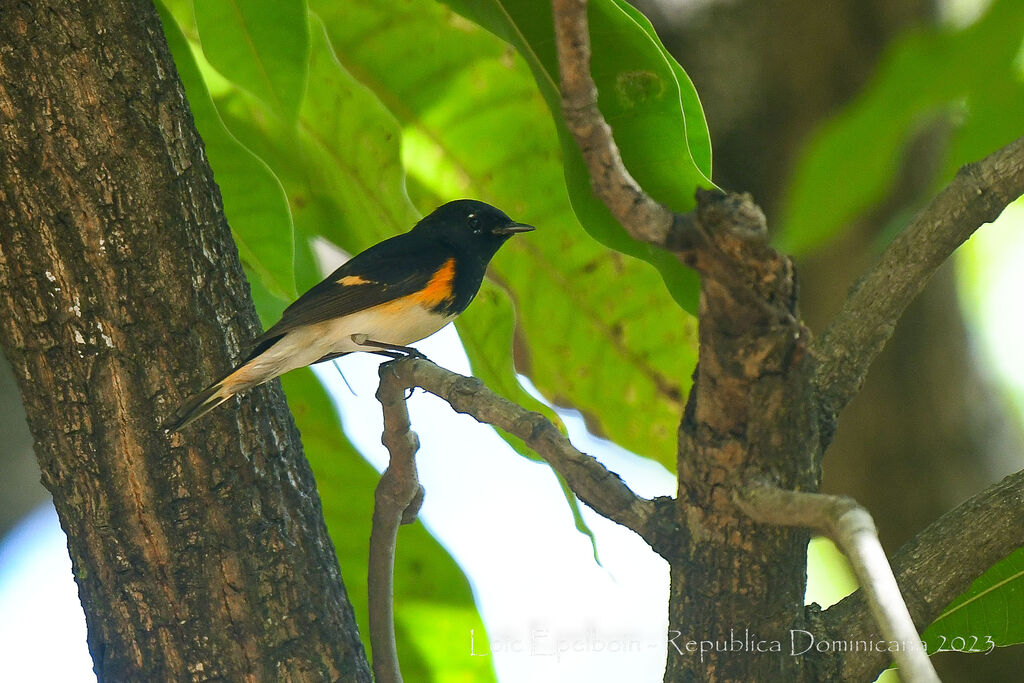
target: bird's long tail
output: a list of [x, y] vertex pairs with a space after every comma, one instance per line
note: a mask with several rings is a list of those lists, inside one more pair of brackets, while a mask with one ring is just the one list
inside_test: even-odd
[[248, 378], [250, 359], [184, 403], [160, 425], [162, 429], [169, 432], [177, 431], [199, 418], [223, 403], [237, 393], [261, 382]]
[[261, 366], [260, 359], [285, 335], [274, 334], [272, 329], [256, 340], [254, 348], [241, 364], [198, 394], [190, 398], [162, 423], [161, 428], [168, 432], [177, 431], [220, 405], [236, 394], [267, 381], [280, 374], [281, 370], [273, 371]]

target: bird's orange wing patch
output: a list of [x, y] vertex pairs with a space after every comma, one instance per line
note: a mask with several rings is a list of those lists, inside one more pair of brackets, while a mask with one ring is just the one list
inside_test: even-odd
[[341, 278], [336, 281], [339, 284], [344, 286], [357, 285], [372, 284], [375, 282], [357, 275], [349, 275]]

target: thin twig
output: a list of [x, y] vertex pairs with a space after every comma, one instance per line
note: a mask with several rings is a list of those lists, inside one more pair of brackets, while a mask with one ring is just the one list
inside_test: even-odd
[[390, 455], [389, 465], [382, 475], [375, 492], [375, 505], [372, 520], [368, 574], [369, 625], [373, 670], [376, 683], [398, 683], [402, 681], [396, 647], [393, 611], [393, 585], [395, 550], [399, 525], [413, 522], [423, 498], [423, 490], [418, 481], [414, 457], [419, 446], [416, 434], [410, 430], [410, 422], [403, 389], [394, 382], [384, 381], [391, 371], [392, 363], [381, 364], [379, 372], [381, 380], [377, 396], [382, 405], [384, 417], [384, 429], [382, 440]]
[[479, 421], [495, 426], [520, 438], [563, 477], [573, 492], [585, 503], [600, 514], [634, 531], [655, 547], [657, 543], [654, 519], [657, 505], [652, 501], [638, 496], [616, 474], [608, 470], [594, 458], [577, 450], [561, 432], [544, 415], [529, 411], [493, 393], [477, 379], [454, 373], [423, 359], [406, 358], [386, 364], [392, 372], [382, 376], [382, 386], [389, 385], [386, 394], [393, 395], [410, 387], [420, 387], [448, 402], [455, 411], [470, 415]]
[[[908, 542], [894, 555], [892, 564], [911, 613], [919, 625], [931, 624], [955, 597], [963, 593], [978, 576], [1014, 550], [1024, 545], [1024, 472], [1018, 472], [991, 486], [944, 515]], [[852, 641], [878, 641], [878, 629], [866, 614], [864, 591], [857, 591], [821, 614], [822, 623], [830, 638]], [[867, 652], [843, 660], [841, 680], [871, 680], [885, 667], [885, 654], [878, 652]]]
[[887, 641], [901, 643], [892, 654], [903, 679], [909, 683], [931, 683], [940, 681], [926, 652], [877, 535], [877, 531], [869, 513], [850, 498], [786, 490], [760, 485], [738, 492], [737, 505], [755, 521], [777, 525], [807, 527], [827, 535], [840, 547], [849, 559], [869, 602], [869, 607]]
[[815, 346], [815, 354], [819, 360], [815, 383], [828, 418], [834, 418], [859, 390], [870, 365], [891, 335], [904, 310], [923, 288], [937, 268], [981, 225], [994, 220], [1008, 204], [1024, 194], [1024, 138], [1020, 138], [981, 160], [961, 168], [954, 179], [911, 223], [887, 248], [876, 265], [854, 285], [841, 310]]
[[659, 245], [666, 244], [674, 219], [673, 213], [646, 194], [625, 168], [610, 128], [597, 106], [597, 89], [590, 73], [590, 41], [587, 18], [587, 0], [553, 0], [555, 35], [558, 50], [563, 113], [567, 126], [577, 141], [591, 177], [594, 191], [631, 236], [642, 241]]

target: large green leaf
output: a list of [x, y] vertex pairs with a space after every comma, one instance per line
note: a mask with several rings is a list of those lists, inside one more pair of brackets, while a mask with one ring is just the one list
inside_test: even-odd
[[309, 236], [320, 235], [354, 254], [382, 239], [407, 230], [418, 217], [404, 192], [404, 172], [400, 164], [399, 128], [393, 117], [377, 100], [375, 96], [340, 68], [327, 43], [322, 25], [314, 19], [310, 23], [310, 45], [307, 72], [313, 87], [308, 88], [300, 104], [295, 123], [271, 116], [264, 102], [239, 89], [225, 91], [217, 100], [217, 106], [233, 133], [272, 167], [285, 186], [297, 229]]
[[990, 651], [992, 647], [1014, 645], [1024, 643], [1024, 588], [1024, 548], [1020, 548], [999, 562], [972, 583], [969, 589], [952, 602], [926, 630], [923, 635], [929, 653], [942, 649], [958, 651]]
[[[491, 34], [428, 0], [410, 0], [385, 6], [368, 0], [340, 5], [324, 0], [310, 4], [326, 25], [335, 53], [347, 71], [371, 89], [401, 122], [405, 161], [414, 194], [424, 210], [445, 199], [466, 195], [482, 198], [506, 209], [514, 217], [538, 226], [537, 232], [514, 239], [499, 252], [490, 272], [513, 295], [517, 319], [519, 367], [548, 398], [581, 409], [594, 429], [630, 449], [674, 467], [675, 433], [695, 356], [695, 322], [674, 305], [652, 268], [601, 246], [582, 231], [570, 205], [563, 178], [560, 143], [546, 105], [526, 64]], [[511, 335], [486, 346], [475, 342], [495, 319], [483, 299], [474, 303], [458, 323], [476, 375], [515, 401], [507, 380], [487, 369], [498, 359], [507, 359]]]
[[174, 56], [177, 69], [185, 88], [196, 125], [200, 132], [225, 205], [225, 212], [244, 264], [261, 278], [274, 295], [287, 300], [296, 296], [293, 269], [293, 227], [287, 201], [280, 183], [265, 163], [246, 148], [226, 129], [210, 97], [186, 39], [166, 8], [158, 2], [168, 44]]
[[886, 195], [899, 168], [902, 147], [921, 126], [943, 113], [960, 125], [942, 179], [949, 179], [957, 166], [976, 160], [1021, 134], [1020, 117], [1009, 113], [1024, 111], [1024, 90], [1017, 60], [1024, 32], [1024, 4], [1018, 0], [997, 0], [982, 19], [964, 29], [934, 29], [912, 33], [897, 42], [887, 53], [874, 80], [850, 106], [815, 132], [797, 163], [784, 206], [780, 247], [791, 252], [802, 252], [822, 244]]
[[306, 82], [308, 36], [305, 0], [277, 0], [270, 2], [259, 0], [199, 0], [194, 3], [195, 17], [204, 54], [211, 64], [233, 82], [258, 97], [281, 117], [293, 122], [297, 116]]
[[[622, 0], [596, 0], [588, 5], [593, 50], [591, 71], [599, 92], [599, 106], [611, 127], [627, 168], [649, 194], [679, 212], [694, 208], [694, 191], [699, 187], [711, 187], [711, 145], [699, 99], [689, 78], [664, 48], [647, 19]], [[515, 46], [532, 70], [541, 94], [554, 117], [564, 160], [564, 175], [575, 213], [589, 234], [614, 249], [648, 261], [658, 269], [676, 302], [695, 314], [698, 288], [696, 275], [667, 252], [636, 241], [628, 236], [603, 204], [593, 194], [588, 173], [576, 143], [562, 121], [552, 12], [549, 4], [527, 0], [450, 0], [447, 4]]]

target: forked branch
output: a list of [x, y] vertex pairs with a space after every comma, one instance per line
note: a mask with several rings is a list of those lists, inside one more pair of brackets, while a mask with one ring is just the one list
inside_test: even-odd
[[552, 422], [539, 413], [530, 411], [495, 394], [478, 379], [451, 372], [427, 360], [409, 357], [386, 363], [381, 372], [381, 396], [401, 396], [408, 388], [419, 387], [448, 402], [455, 411], [466, 414], [520, 438], [556, 471], [582, 501], [600, 514], [631, 529], [654, 546], [656, 542], [656, 502], [637, 496], [615, 473], [610, 471], [594, 458], [577, 450]]
[[414, 457], [419, 446], [416, 434], [410, 430], [410, 423], [403, 389], [394, 382], [385, 382], [391, 364], [382, 364], [379, 371], [381, 379], [377, 397], [383, 407], [384, 429], [382, 440], [390, 455], [389, 465], [382, 475], [375, 492], [375, 503], [372, 522], [368, 574], [369, 625], [374, 678], [377, 683], [398, 683], [402, 681], [396, 647], [393, 611], [393, 583], [395, 551], [399, 525], [414, 522], [423, 498], [423, 490], [418, 481]]
[[[912, 615], [918, 624], [928, 624], [934, 621], [954, 598], [964, 592], [974, 580], [990, 567], [1024, 544], [1024, 472], [1018, 472], [993, 485], [941, 517], [903, 546], [893, 557], [892, 565]], [[858, 590], [824, 612], [822, 622], [830, 639], [852, 641], [878, 640], [878, 630], [865, 609], [866, 594]], [[885, 652], [866, 652], [844, 659], [841, 670], [841, 680], [869, 680], [885, 667]]]
[[940, 681], [924, 648], [878, 537], [876, 528], [868, 512], [850, 498], [784, 490], [763, 485], [737, 492], [737, 505], [755, 521], [777, 525], [807, 527], [828, 536], [846, 554], [865, 593], [870, 609], [886, 640], [902, 644], [893, 654], [903, 680], [909, 683], [930, 683]]
[[[564, 117], [581, 150], [597, 194], [632, 237], [673, 250], [702, 275], [702, 358], [698, 379], [718, 366], [705, 350], [724, 337], [715, 335], [713, 311], [743, 313], [727, 320], [726, 338], [753, 328], [779, 332], [778, 338], [801, 338], [803, 330], [795, 310], [795, 291], [790, 262], [771, 251], [761, 229], [743, 230], [743, 225], [761, 226], [764, 220], [747, 220], [741, 199], [731, 195], [720, 202], [705, 193], [692, 214], [674, 214], [650, 198], [625, 169], [609, 127], [597, 107], [597, 92], [590, 74], [590, 46], [586, 0], [553, 0]], [[786, 395], [794, 401], [818, 402], [822, 409], [820, 448], [826, 444], [836, 415], [859, 389], [870, 364], [892, 333], [896, 322], [936, 269], [982, 224], [995, 218], [1024, 191], [1024, 137], [959, 172], [953, 182], [887, 248], [878, 264], [856, 285], [832, 325], [807, 355], [797, 343], [783, 365], [796, 378], [802, 360], [810, 359], [810, 373], [783, 391], [799, 386], [805, 395]], [[870, 632], [877, 621], [885, 638], [905, 643], [906, 649], [894, 654], [907, 681], [937, 680], [909, 614], [914, 613], [925, 624], [938, 615], [932, 599], [948, 601], [966, 587], [964, 576], [917, 593], [911, 581], [908, 610], [866, 511], [847, 499], [762, 486], [738, 491], [737, 506], [753, 519], [774, 525], [811, 527], [832, 536], [851, 559], [864, 589], [828, 613]], [[925, 533], [910, 555], [900, 555], [900, 568], [948, 553], [960, 556], [968, 536], [963, 530], [981, 531], [983, 560], [969, 563], [974, 577], [996, 560], [991, 549], [1003, 550], [1021, 534], [998, 524], [999, 532], [985, 534], [983, 525], [1003, 499], [986, 493], [961, 518], [955, 533]], [[844, 679], [861, 679], [882, 655], [843, 660]], [[721, 382], [704, 382], [703, 406], [717, 406]], [[919, 577], [943, 575], [943, 567], [931, 562]], [[861, 675], [845, 676], [859, 665]], [[748, 373], [759, 378], [758, 370], [756, 366]], [[761, 327], [743, 324], [754, 319]], [[927, 608], [913, 609], [919, 601]]]

